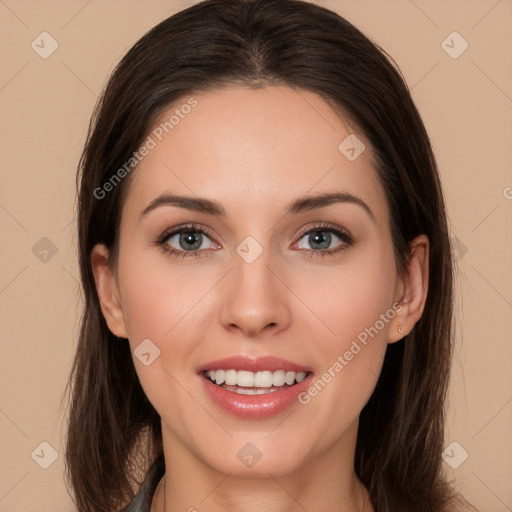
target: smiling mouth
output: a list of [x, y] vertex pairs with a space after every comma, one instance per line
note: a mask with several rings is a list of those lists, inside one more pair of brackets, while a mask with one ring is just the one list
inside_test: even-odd
[[273, 371], [264, 371], [254, 372], [242, 370], [227, 370], [219, 369], [217, 370], [207, 370], [202, 372], [204, 377], [214, 384], [228, 391], [245, 395], [258, 395], [271, 393], [292, 387], [304, 380], [312, 372], [298, 372], [281, 370]]

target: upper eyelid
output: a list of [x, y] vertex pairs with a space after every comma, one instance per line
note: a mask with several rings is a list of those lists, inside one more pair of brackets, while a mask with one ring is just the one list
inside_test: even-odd
[[299, 232], [297, 236], [302, 237], [312, 231], [326, 231], [339, 232], [343, 234], [352, 239], [354, 238], [349, 231], [345, 228], [341, 226], [336, 226], [329, 223], [322, 222], [320, 221], [315, 225], [305, 228]]
[[205, 234], [211, 237], [213, 235], [208, 228], [201, 226], [193, 224], [184, 224], [186, 225], [181, 225], [165, 230], [158, 240], [164, 242], [170, 237], [187, 231], [198, 232]]

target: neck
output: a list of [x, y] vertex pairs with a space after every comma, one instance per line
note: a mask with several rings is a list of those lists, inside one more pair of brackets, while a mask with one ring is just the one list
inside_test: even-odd
[[[210, 512], [223, 512], [227, 510], [243, 510], [247, 512], [295, 512], [299, 510], [314, 510], [318, 512], [374, 512], [367, 491], [356, 477], [353, 467], [353, 451], [343, 451], [348, 439], [309, 460], [292, 472], [282, 475], [273, 474], [269, 472], [258, 474], [257, 479], [238, 476], [234, 473], [217, 471], [192, 455], [170, 433], [163, 428], [166, 465], [166, 473], [159, 485], [154, 497], [151, 512], [176, 512], [180, 511], [201, 512], [206, 509]], [[355, 443], [355, 437], [349, 436]]]

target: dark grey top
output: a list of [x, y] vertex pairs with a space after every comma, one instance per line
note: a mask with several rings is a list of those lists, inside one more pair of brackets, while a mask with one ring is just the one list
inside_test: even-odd
[[150, 512], [153, 497], [158, 484], [165, 473], [165, 460], [164, 461], [163, 451], [155, 461], [148, 471], [139, 491], [132, 501], [119, 512]]

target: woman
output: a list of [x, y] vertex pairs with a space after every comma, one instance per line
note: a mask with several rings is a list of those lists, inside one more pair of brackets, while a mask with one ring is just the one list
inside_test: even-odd
[[209, 0], [182, 11], [161, 22], [134, 45], [115, 70], [95, 111], [79, 172], [79, 258], [86, 305], [71, 379], [72, 397], [66, 455], [68, 475], [79, 511], [270, 511], [450, 512], [467, 509], [442, 475], [444, 408], [452, 347], [452, 262], [445, 208], [437, 168], [427, 134], [402, 77], [380, 48], [339, 15], [313, 4], [294, 0]]

